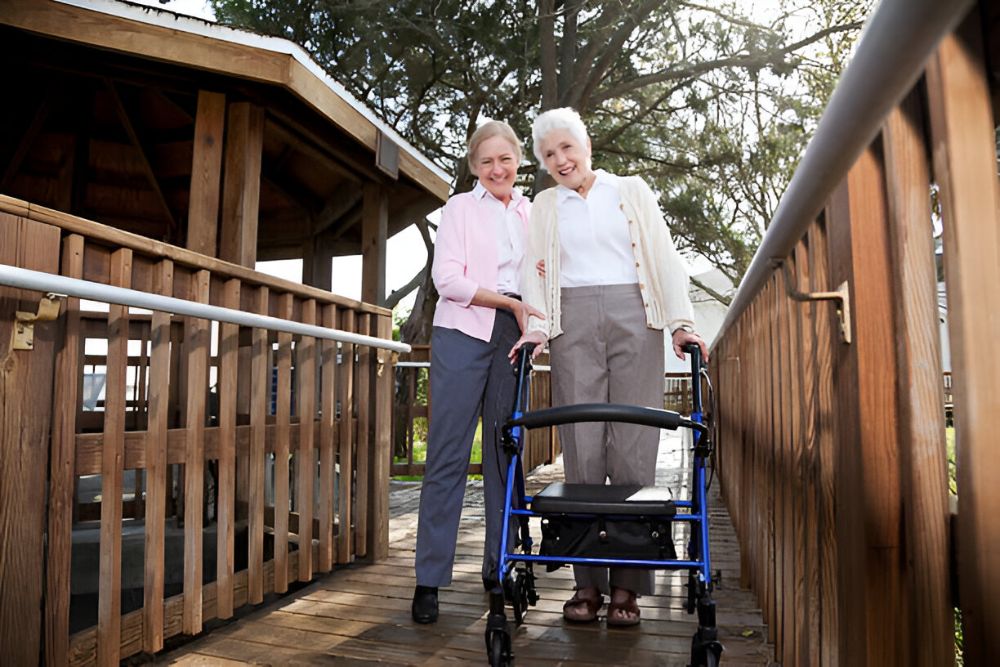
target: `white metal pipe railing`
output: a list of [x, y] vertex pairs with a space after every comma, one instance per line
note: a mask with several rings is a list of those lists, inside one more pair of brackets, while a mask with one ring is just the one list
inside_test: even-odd
[[[399, 368], [431, 368], [431, 362], [407, 361], [401, 361], [394, 364]], [[540, 365], [532, 364], [532, 371], [543, 372], [550, 372], [550, 366], [546, 365]]]
[[209, 320], [306, 336], [352, 344], [363, 345], [403, 353], [411, 352], [411, 346], [404, 343], [257, 314], [119, 287], [0, 264], [0, 285], [46, 293], [50, 293], [118, 305], [159, 311]]

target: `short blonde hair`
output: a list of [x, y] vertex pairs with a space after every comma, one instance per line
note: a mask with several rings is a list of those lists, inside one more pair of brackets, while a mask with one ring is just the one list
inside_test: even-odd
[[514, 130], [506, 123], [502, 121], [491, 120], [484, 123], [477, 128], [469, 139], [467, 151], [467, 157], [470, 168], [474, 173], [476, 168], [474, 161], [476, 153], [483, 142], [494, 137], [499, 137], [508, 141], [514, 149], [519, 164], [523, 157], [522, 146], [521, 142]]
[[588, 135], [586, 127], [577, 111], [569, 107], [564, 107], [545, 111], [535, 118], [532, 125], [532, 147], [534, 155], [540, 164], [544, 164], [544, 159], [541, 153], [541, 142], [550, 132], [561, 129], [568, 131], [585, 149], [587, 145]]

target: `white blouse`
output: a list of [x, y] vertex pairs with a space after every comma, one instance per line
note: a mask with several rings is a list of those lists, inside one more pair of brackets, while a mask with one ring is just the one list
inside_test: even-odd
[[622, 209], [618, 178], [602, 170], [595, 170], [596, 179], [586, 198], [563, 186], [557, 186], [557, 205], [556, 209], [560, 244], [560, 283], [562, 287], [574, 287], [619, 284], [635, 284], [639, 282], [627, 219]]
[[519, 294], [521, 266], [524, 253], [523, 224], [516, 211], [517, 201], [522, 195], [515, 190], [510, 201], [506, 206], [488, 191], [481, 182], [477, 182], [472, 192], [484, 201], [495, 218], [494, 230], [496, 235], [498, 268], [497, 279], [497, 292], [503, 294]]

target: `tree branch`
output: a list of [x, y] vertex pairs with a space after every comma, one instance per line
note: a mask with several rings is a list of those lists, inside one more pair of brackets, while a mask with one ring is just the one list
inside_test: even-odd
[[714, 299], [726, 306], [730, 305], [732, 301], [732, 297], [728, 297], [710, 287], [703, 282], [694, 277], [688, 277], [691, 283]]

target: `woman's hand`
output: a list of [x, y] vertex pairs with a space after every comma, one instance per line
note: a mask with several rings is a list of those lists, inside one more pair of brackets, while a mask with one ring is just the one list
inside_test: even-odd
[[535, 346], [532, 356], [532, 360], [536, 358], [543, 352], [543, 348], [547, 342], [548, 338], [543, 332], [537, 330], [524, 333], [507, 355], [513, 364], [516, 360], [518, 352], [523, 345], [528, 344], [534, 344]]
[[702, 356], [704, 363], [708, 363], [709, 359], [709, 354], [707, 346], [702, 338], [698, 334], [679, 328], [673, 332], [672, 339], [672, 346], [676, 356], [683, 361], [685, 358], [685, 353], [683, 349], [686, 344], [695, 343], [700, 347]]
[[517, 320], [520, 332], [523, 334], [527, 327], [529, 317], [533, 316], [544, 321], [545, 316], [542, 312], [522, 301], [511, 299], [512, 303], [509, 308]]
[[544, 278], [546, 274], [545, 260], [541, 258], [536, 264], [536, 270], [539, 276], [540, 277]]

